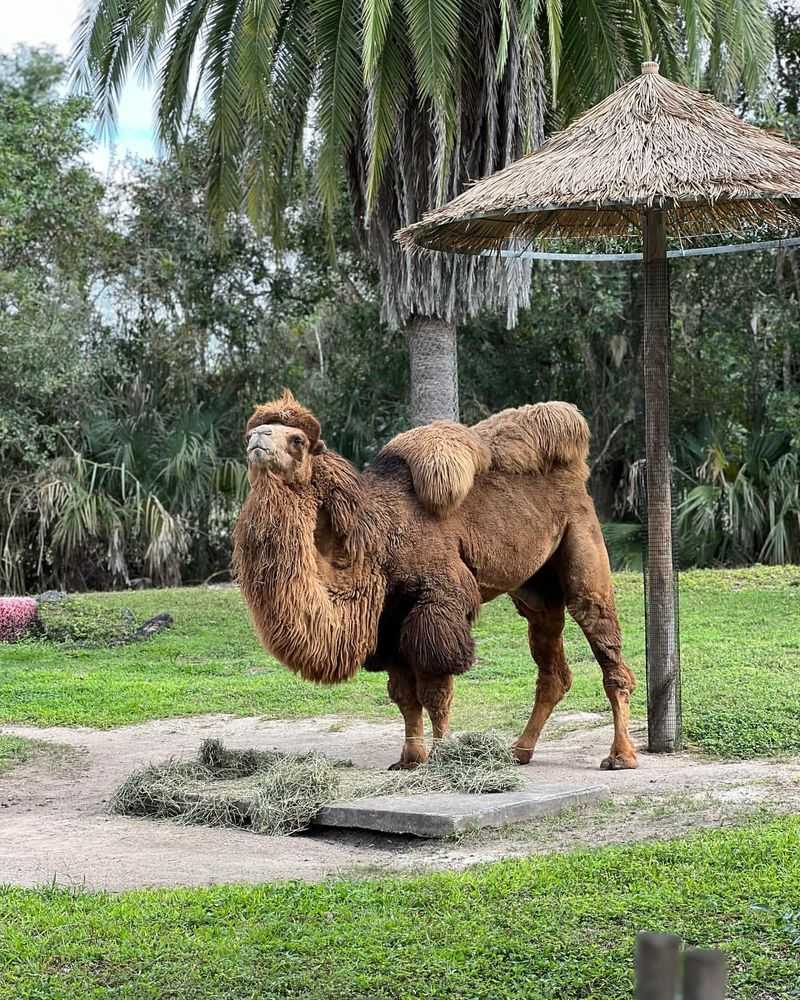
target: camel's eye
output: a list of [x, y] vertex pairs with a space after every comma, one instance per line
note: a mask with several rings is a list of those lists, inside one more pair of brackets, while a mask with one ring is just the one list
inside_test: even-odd
[[291, 443], [295, 446], [300, 447], [303, 443], [302, 437], [298, 436], [292, 436]]

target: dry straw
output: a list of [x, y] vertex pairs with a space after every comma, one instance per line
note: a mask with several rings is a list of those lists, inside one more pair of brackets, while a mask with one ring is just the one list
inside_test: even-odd
[[299, 832], [309, 827], [322, 806], [337, 799], [382, 795], [451, 791], [478, 793], [506, 791], [521, 787], [521, 779], [512, 754], [504, 741], [494, 734], [465, 733], [437, 743], [427, 764], [413, 771], [386, 772], [354, 769], [350, 761], [332, 761], [316, 753], [300, 754], [226, 749], [219, 740], [205, 740], [196, 760], [150, 765], [133, 773], [115, 793], [110, 810], [120, 814], [179, 820], [186, 823], [242, 827], [261, 834], [284, 835]]
[[797, 228], [800, 217], [800, 151], [777, 135], [748, 124], [710, 97], [659, 76], [656, 63], [644, 63], [642, 75], [623, 86], [537, 150], [478, 183], [442, 207], [427, 213], [423, 220], [400, 231], [397, 238], [405, 248], [467, 252], [493, 251], [543, 238], [561, 239], [639, 236], [642, 208], [665, 208], [667, 231], [677, 237], [769, 229], [780, 233]]

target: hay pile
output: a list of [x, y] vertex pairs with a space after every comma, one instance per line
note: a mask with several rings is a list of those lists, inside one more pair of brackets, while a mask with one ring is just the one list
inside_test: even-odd
[[355, 769], [350, 761], [332, 760], [317, 753], [293, 754], [268, 751], [226, 749], [218, 739], [204, 740], [196, 760], [167, 762], [148, 766], [133, 773], [115, 793], [110, 811], [125, 815], [176, 818], [185, 823], [240, 827], [264, 835], [287, 835], [307, 829], [322, 806], [337, 800], [379, 795], [402, 795], [454, 791], [476, 794], [514, 790], [523, 783], [512, 755], [504, 741], [494, 734], [465, 733], [437, 743], [427, 763], [413, 771], [391, 772]]

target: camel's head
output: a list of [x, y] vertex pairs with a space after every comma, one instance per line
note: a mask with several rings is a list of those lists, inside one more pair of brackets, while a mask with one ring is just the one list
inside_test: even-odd
[[297, 402], [289, 390], [284, 390], [284, 397], [258, 407], [248, 422], [245, 435], [247, 449], [248, 475], [252, 485], [261, 474], [271, 473], [288, 484], [304, 484], [310, 481], [312, 474], [311, 457], [325, 451], [325, 445], [320, 436], [321, 431], [320, 424], [310, 411]]

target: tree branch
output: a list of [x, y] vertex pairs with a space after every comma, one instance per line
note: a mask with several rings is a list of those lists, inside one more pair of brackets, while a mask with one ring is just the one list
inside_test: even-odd
[[590, 465], [590, 473], [594, 472], [596, 468], [600, 467], [608, 452], [613, 441], [619, 432], [626, 426], [633, 421], [633, 417], [629, 416], [624, 419], [612, 430], [599, 454]]

